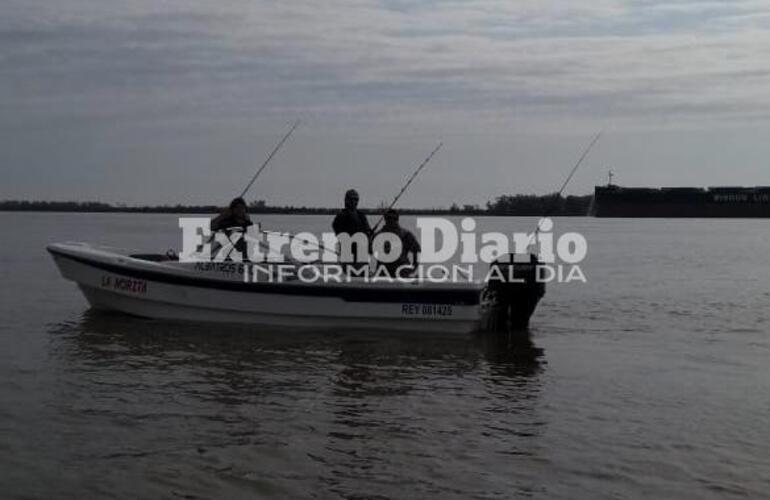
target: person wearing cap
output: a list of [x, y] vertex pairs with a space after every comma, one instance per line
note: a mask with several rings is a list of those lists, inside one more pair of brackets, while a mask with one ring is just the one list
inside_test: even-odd
[[212, 231], [221, 231], [230, 228], [238, 227], [244, 229], [253, 224], [248, 214], [246, 202], [243, 198], [239, 197], [234, 199], [230, 202], [229, 207], [225, 208], [218, 216], [211, 220], [210, 226]]
[[[346, 234], [352, 238], [359, 233], [364, 233], [367, 247], [369, 240], [372, 235], [372, 231], [366, 216], [358, 209], [359, 195], [355, 189], [350, 189], [345, 193], [344, 204], [344, 209], [339, 212], [335, 217], [332, 224], [333, 230], [338, 237], [342, 234]], [[359, 248], [358, 243], [351, 238], [350, 249], [353, 261], [345, 264], [354, 269], [361, 269], [369, 265], [368, 260], [364, 261], [359, 261]]]
[[371, 236], [372, 231], [365, 215], [358, 209], [359, 195], [355, 189], [350, 189], [345, 193], [344, 204], [344, 209], [339, 212], [335, 217], [332, 224], [334, 232], [338, 235], [344, 233], [351, 235], [361, 232], [365, 233], [367, 237]]
[[[247, 227], [253, 225], [247, 211], [247, 205], [245, 201], [242, 197], [237, 197], [230, 202], [229, 206], [222, 211], [218, 216], [211, 220], [210, 227], [213, 232], [223, 232], [229, 236], [236, 231], [245, 231]], [[244, 260], [247, 260], [247, 248], [245, 238], [240, 238], [234, 246], [235, 250], [241, 253]], [[212, 250], [212, 255], [216, 254], [217, 247]]]
[[377, 233], [392, 233], [398, 236], [401, 243], [401, 253], [398, 259], [390, 263], [378, 263], [384, 267], [392, 277], [406, 277], [412, 275], [417, 269], [419, 262], [418, 255], [421, 250], [420, 244], [412, 232], [401, 227], [399, 223], [399, 213], [394, 209], [388, 209], [384, 215], [384, 227]]

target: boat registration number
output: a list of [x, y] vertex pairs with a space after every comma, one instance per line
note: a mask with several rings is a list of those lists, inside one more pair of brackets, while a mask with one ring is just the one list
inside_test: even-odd
[[103, 275], [101, 281], [101, 287], [125, 292], [141, 294], [145, 294], [147, 290], [147, 282], [143, 280], [127, 278], [115, 277], [107, 275]]
[[452, 316], [453, 312], [452, 305], [444, 304], [426, 304], [404, 303], [401, 307], [401, 312], [402, 316], [416, 316], [425, 317], [427, 316], [432, 317], [439, 316], [443, 317]]

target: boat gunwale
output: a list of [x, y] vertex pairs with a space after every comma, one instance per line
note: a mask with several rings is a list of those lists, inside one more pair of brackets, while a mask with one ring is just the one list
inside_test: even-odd
[[[105, 262], [96, 258], [90, 258], [65, 251], [50, 244], [46, 249], [52, 256], [67, 259], [111, 273], [148, 281], [174, 285], [239, 292], [284, 295], [295, 295], [337, 297], [349, 302], [413, 303], [475, 306], [480, 304], [481, 288], [477, 285], [456, 289], [437, 287], [378, 287], [374, 284], [362, 286], [340, 286], [333, 284], [316, 285], [311, 283], [287, 283], [247, 282], [221, 279], [168, 272], [169, 267], [163, 267], [163, 270], [141, 269], [124, 264]], [[133, 260], [156, 267], [160, 265], [155, 262], [144, 261], [120, 254], [113, 254], [115, 257]], [[84, 247], [93, 250], [100, 250], [92, 247]]]

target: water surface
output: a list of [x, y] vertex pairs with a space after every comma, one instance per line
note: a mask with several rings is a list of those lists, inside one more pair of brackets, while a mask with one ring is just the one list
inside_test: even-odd
[[[557, 220], [557, 229], [583, 232], [589, 240], [589, 258], [582, 264], [589, 283], [552, 286], [533, 317], [530, 347], [501, 338], [455, 335], [425, 335], [323, 330], [299, 333], [291, 330], [161, 322], [92, 312], [73, 284], [61, 278], [43, 248], [51, 241], [80, 240], [153, 251], [180, 246], [176, 216], [125, 214], [0, 214], [0, 224], [13, 230], [0, 248], [0, 488], [3, 498], [515, 498], [758, 498], [770, 492], [770, 327], [770, 220], [603, 220], [586, 218]], [[267, 228], [324, 231], [327, 217], [263, 216]], [[532, 218], [483, 218], [480, 227], [508, 232], [532, 230]]]

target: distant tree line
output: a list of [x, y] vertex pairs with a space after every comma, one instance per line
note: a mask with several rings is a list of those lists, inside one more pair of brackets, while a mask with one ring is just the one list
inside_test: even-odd
[[[560, 216], [583, 216], [588, 214], [593, 195], [564, 197], [554, 194], [541, 196], [537, 195], [504, 195], [486, 203], [485, 208], [478, 205], [453, 203], [449, 208], [399, 209], [403, 214], [448, 215], [474, 215], [531, 216], [547, 215]], [[161, 213], [185, 213], [208, 214], [218, 213], [223, 207], [213, 205], [185, 205], [131, 206], [92, 201], [88, 202], [64, 201], [26, 201], [8, 200], [0, 202], [0, 211], [86, 212]], [[335, 214], [339, 207], [330, 208], [299, 206], [269, 206], [264, 199], [249, 203], [249, 211], [254, 214]], [[381, 213], [382, 208], [362, 210], [366, 213]]]
[[128, 206], [120, 204], [115, 205], [103, 202], [89, 201], [84, 202], [74, 201], [23, 201], [9, 200], [0, 202], [0, 211], [34, 211], [57, 212], [116, 212], [139, 213], [205, 213], [218, 212], [222, 208], [212, 205], [183, 205], [139, 206]]
[[487, 202], [486, 213], [493, 215], [512, 215], [527, 216], [548, 215], [571, 216], [584, 216], [588, 214], [593, 196], [589, 195], [579, 196], [563, 196], [555, 194], [545, 196], [531, 195], [506, 195], [497, 197], [494, 202]]

